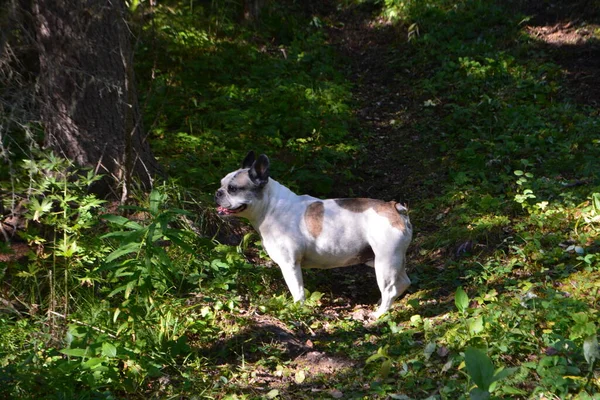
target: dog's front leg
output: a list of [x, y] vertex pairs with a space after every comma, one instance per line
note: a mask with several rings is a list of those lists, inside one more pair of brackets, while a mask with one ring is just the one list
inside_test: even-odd
[[302, 273], [300, 263], [298, 262], [289, 262], [285, 263], [280, 263], [279, 265], [283, 275], [285, 281], [290, 291], [295, 302], [304, 302], [305, 298]]

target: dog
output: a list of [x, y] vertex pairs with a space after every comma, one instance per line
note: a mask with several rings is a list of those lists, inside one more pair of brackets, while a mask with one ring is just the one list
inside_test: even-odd
[[365, 198], [346, 198], [322, 200], [308, 195], [298, 195], [269, 176], [270, 161], [264, 153], [257, 158], [252, 150], [242, 162], [241, 168], [226, 175], [221, 181], [221, 186], [215, 193], [218, 215], [245, 217], [260, 234], [265, 251], [280, 268], [294, 301], [304, 301], [305, 297], [301, 268], [329, 268], [347, 266], [363, 263], [374, 267], [381, 296], [380, 304], [373, 317], [378, 318], [388, 311], [395, 299], [407, 289], [411, 282], [406, 272], [406, 252], [412, 237], [412, 227], [405, 207], [399, 203]]

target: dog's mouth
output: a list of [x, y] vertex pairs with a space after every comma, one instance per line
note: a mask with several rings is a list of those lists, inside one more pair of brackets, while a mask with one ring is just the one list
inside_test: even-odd
[[220, 206], [217, 209], [218, 216], [219, 215], [231, 215], [244, 211], [247, 207], [246, 203], [241, 205], [241, 206], [232, 209]]

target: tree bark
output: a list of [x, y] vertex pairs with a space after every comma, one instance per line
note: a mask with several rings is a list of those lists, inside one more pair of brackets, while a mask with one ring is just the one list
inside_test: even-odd
[[45, 145], [81, 166], [94, 168], [98, 172], [106, 175], [104, 180], [93, 190], [105, 196], [120, 197], [124, 200], [134, 181], [140, 183], [144, 190], [151, 189], [153, 175], [160, 170], [144, 134], [134, 81], [131, 35], [126, 24], [124, 3], [120, 0], [32, 0], [40, 62], [39, 88], [41, 101], [41, 116], [45, 129]]

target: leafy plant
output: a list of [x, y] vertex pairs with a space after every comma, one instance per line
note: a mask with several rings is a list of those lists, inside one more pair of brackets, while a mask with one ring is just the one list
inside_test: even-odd
[[380, 360], [381, 364], [378, 373], [379, 379], [386, 379], [390, 373], [392, 366], [392, 359], [389, 354], [389, 346], [386, 346], [378, 348], [377, 352], [366, 359], [366, 363], [368, 364], [375, 361]]
[[[149, 207], [131, 206], [124, 207], [141, 215], [148, 215], [149, 224], [141, 224], [134, 220], [118, 215], [103, 215], [103, 219], [124, 230], [109, 232], [101, 237], [105, 239], [118, 240], [119, 246], [107, 256], [105, 270], [110, 270], [112, 279], [116, 279], [122, 282], [122, 278], [126, 279], [125, 283], [113, 290], [109, 295], [109, 298], [123, 291], [126, 301], [134, 289], [143, 292], [147, 295], [157, 288], [165, 290], [176, 286], [177, 282], [173, 273], [173, 266], [164, 247], [169, 241], [192, 255], [194, 251], [189, 244], [190, 236], [189, 232], [176, 229], [170, 226], [178, 216], [190, 214], [184, 210], [172, 208], [161, 209], [166, 197], [155, 189], [149, 194]], [[126, 257], [131, 254], [134, 258]]]
[[476, 387], [470, 390], [470, 397], [474, 400], [478, 400], [489, 399], [496, 386], [497, 382], [506, 378], [515, 372], [518, 368], [508, 368], [495, 371], [492, 362], [485, 352], [480, 349], [470, 347], [465, 350], [465, 363], [468, 375]]
[[102, 236], [103, 239], [119, 245], [107, 257], [101, 271], [107, 274], [106, 281], [117, 285], [106, 295], [108, 299], [120, 299], [112, 314], [112, 322], [117, 325], [116, 334], [126, 333], [135, 334], [138, 325], [147, 328], [150, 321], [155, 325], [151, 337], [161, 345], [171, 340], [175, 340], [180, 337], [178, 317], [156, 305], [154, 301], [165, 293], [183, 287], [186, 277], [179, 271], [166, 250], [166, 246], [174, 246], [188, 254], [196, 253], [191, 245], [193, 238], [190, 232], [172, 227], [178, 217], [190, 214], [184, 210], [164, 207], [167, 197], [155, 188], [150, 194], [148, 207], [134, 206], [125, 206], [143, 219], [139, 221], [117, 215], [104, 215], [102, 218], [122, 230], [112, 231]]
[[[28, 300], [33, 304], [47, 304], [54, 313], [56, 306], [60, 305], [64, 316], [69, 314], [69, 292], [79, 285], [89, 285], [93, 280], [94, 264], [103, 256], [104, 250], [93, 237], [89, 239], [88, 234], [97, 224], [97, 214], [105, 202], [88, 193], [89, 186], [101, 178], [90, 171], [78, 171], [70, 162], [51, 153], [41, 153], [37, 159], [23, 160], [22, 165], [22, 176], [16, 178], [15, 190], [23, 190], [27, 195], [23, 202], [27, 210], [25, 217], [28, 222], [28, 229], [20, 234], [33, 247], [37, 247], [39, 255], [25, 269], [18, 272], [17, 276], [34, 282]], [[51, 272], [46, 275], [46, 268]]]
[[[465, 327], [465, 331], [469, 338], [480, 333], [484, 330], [484, 321], [482, 315], [477, 315], [473, 310], [469, 308], [469, 298], [462, 286], [457, 288], [455, 295], [455, 304], [457, 308], [462, 315], [463, 320]], [[473, 318], [466, 318], [470, 314], [468, 313], [475, 314]]]

